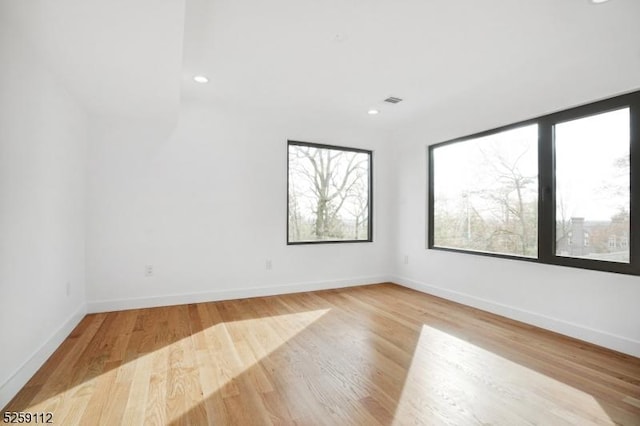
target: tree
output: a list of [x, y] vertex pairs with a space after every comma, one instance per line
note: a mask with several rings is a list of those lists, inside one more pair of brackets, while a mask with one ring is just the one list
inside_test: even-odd
[[491, 249], [527, 255], [535, 254], [537, 221], [537, 176], [528, 176], [521, 171], [519, 163], [527, 154], [527, 148], [511, 158], [503, 154], [503, 150], [496, 146], [491, 146], [487, 149], [479, 148], [489, 172], [494, 182], [490, 189], [481, 190], [481, 196], [489, 201], [490, 211], [494, 219], [495, 227], [487, 242]]
[[[305, 215], [301, 210], [311, 213], [313, 217], [313, 229], [310, 235], [299, 236], [303, 239], [320, 239], [343, 238], [346, 226], [344, 219], [345, 212], [343, 208], [347, 205], [353, 209], [358, 203], [358, 199], [368, 186], [368, 155], [357, 152], [323, 148], [304, 145], [290, 145], [289, 150], [290, 188], [289, 200], [306, 201], [306, 206], [294, 206], [293, 220], [290, 213], [290, 221], [301, 220]], [[361, 214], [358, 220], [362, 220]]]
[[300, 209], [298, 203], [298, 198], [297, 193], [294, 182], [290, 182], [289, 184], [293, 190], [289, 190], [288, 204], [288, 208], [289, 236], [290, 240], [299, 241], [301, 236], [300, 224], [301, 220]]
[[367, 178], [365, 171], [362, 169], [358, 169], [357, 172], [358, 176], [352, 189], [352, 195], [351, 196], [353, 201], [347, 210], [353, 217], [355, 222], [354, 225], [354, 234], [356, 241], [360, 237], [359, 233], [361, 228], [367, 229], [368, 225], [369, 201]]

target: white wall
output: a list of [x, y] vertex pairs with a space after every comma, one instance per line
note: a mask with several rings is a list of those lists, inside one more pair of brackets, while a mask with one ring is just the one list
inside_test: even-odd
[[61, 86], [30, 46], [6, 23], [0, 22], [0, 142], [0, 343], [0, 407], [4, 406], [64, 338], [84, 313], [84, 290], [85, 166], [85, 117], [82, 110]]
[[[105, 120], [95, 122], [90, 152], [87, 272], [89, 310], [96, 311], [283, 292], [375, 282], [387, 279], [391, 267], [389, 202], [391, 175], [387, 135], [378, 131], [289, 112], [239, 110], [229, 106], [203, 106], [194, 101], [184, 101], [177, 127], [173, 131], [160, 123]], [[374, 243], [286, 246], [286, 139], [360, 147], [374, 150]], [[145, 265], [153, 265], [154, 277], [145, 277]], [[266, 259], [272, 260], [273, 270], [266, 270]]]
[[[557, 76], [553, 85], [541, 90], [539, 85], [508, 86], [504, 84], [467, 94], [463, 102], [454, 102], [431, 112], [427, 120], [395, 134], [397, 172], [396, 211], [394, 217], [396, 230], [395, 253], [395, 273], [399, 283], [427, 292], [635, 355], [640, 357], [640, 277], [623, 275], [426, 249], [427, 217], [427, 145], [504, 125], [640, 87], [640, 58], [630, 58], [624, 71], [618, 71], [615, 80], [603, 78], [615, 70], [601, 66], [599, 72], [577, 78], [573, 73]], [[625, 68], [617, 61], [609, 64], [611, 68]], [[405, 255], [409, 257], [409, 263], [405, 264]]]

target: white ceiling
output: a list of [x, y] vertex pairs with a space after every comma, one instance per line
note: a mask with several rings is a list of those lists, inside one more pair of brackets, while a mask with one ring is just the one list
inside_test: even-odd
[[179, 100], [180, 93], [184, 20], [184, 0], [0, 0], [0, 21], [10, 24], [29, 44], [28, 48], [39, 50], [44, 62], [62, 81], [69, 90], [95, 114], [140, 117], [153, 117], [166, 114], [176, 110]]
[[[150, 116], [178, 110], [180, 97], [224, 105], [332, 116], [356, 122], [376, 120], [382, 126], [396, 126], [428, 116], [430, 111], [478, 98], [490, 99], [513, 90], [526, 96], [544, 89], [554, 90], [558, 75], [575, 77], [582, 85], [585, 79], [613, 79], [621, 61], [638, 76], [636, 87], [640, 87], [640, 0], [615, 0], [596, 6], [585, 0], [134, 0], [0, 0], [0, 12], [41, 49], [48, 63], [86, 106], [95, 113], [140, 116]], [[201, 86], [192, 81], [193, 74], [206, 74], [211, 83]], [[396, 106], [381, 101], [392, 94], [405, 100]], [[365, 112], [370, 108], [380, 109], [380, 115], [370, 118]]]

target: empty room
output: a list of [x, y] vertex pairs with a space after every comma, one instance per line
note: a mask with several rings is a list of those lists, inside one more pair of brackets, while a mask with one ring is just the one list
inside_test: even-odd
[[640, 0], [270, 0], [0, 0], [0, 415], [2, 424], [115, 425], [640, 425]]

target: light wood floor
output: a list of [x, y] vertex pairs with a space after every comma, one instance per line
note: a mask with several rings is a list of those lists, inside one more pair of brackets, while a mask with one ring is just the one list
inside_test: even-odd
[[219, 425], [313, 424], [336, 425], [442, 424], [565, 425], [611, 424], [640, 425], [640, 360], [474, 309], [389, 284], [339, 290], [88, 315], [7, 407], [7, 411], [52, 412], [55, 424], [70, 425], [168, 424]]

